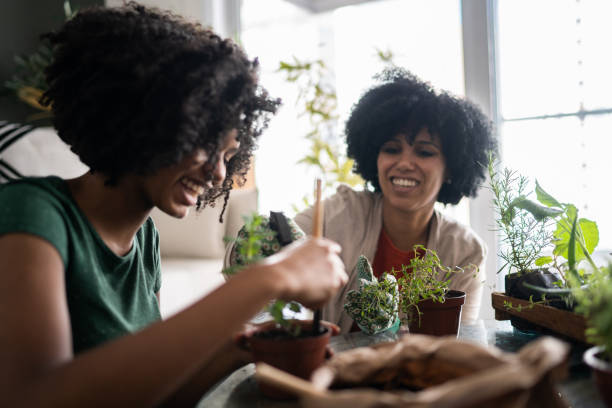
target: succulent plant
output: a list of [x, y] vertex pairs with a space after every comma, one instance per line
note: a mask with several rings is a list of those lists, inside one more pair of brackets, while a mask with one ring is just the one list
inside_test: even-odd
[[361, 330], [367, 334], [373, 335], [384, 331], [394, 327], [398, 320], [398, 288], [396, 280], [394, 276], [388, 274], [384, 274], [379, 281], [374, 275], [371, 266], [366, 256], [360, 255], [357, 265], [359, 284], [359, 289], [349, 291], [347, 295], [347, 303], [343, 306], [347, 312], [353, 319]]

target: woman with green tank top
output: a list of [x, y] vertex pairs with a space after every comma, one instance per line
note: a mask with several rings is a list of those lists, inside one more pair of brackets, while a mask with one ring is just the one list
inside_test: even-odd
[[252, 266], [192, 306], [162, 322], [158, 306], [160, 283], [159, 237], [149, 214], [154, 207], [181, 219], [193, 207], [200, 208], [228, 195], [235, 180], [243, 180], [257, 139], [278, 104], [257, 83], [257, 61], [249, 60], [241, 49], [231, 41], [173, 15], [133, 4], [119, 8], [94, 8], [80, 12], [57, 31], [46, 35], [54, 49], [53, 61], [46, 71], [49, 88], [41, 101], [51, 107], [57, 133], [91, 170], [70, 181], [54, 177], [22, 179], [0, 186], [0, 390], [0, 406], [147, 406], [192, 402], [223, 375], [245, 363], [249, 359], [232, 344], [233, 333], [273, 298], [296, 300], [309, 307], [320, 307], [347, 281], [337, 244], [324, 239], [311, 239], [292, 244], [273, 257]]

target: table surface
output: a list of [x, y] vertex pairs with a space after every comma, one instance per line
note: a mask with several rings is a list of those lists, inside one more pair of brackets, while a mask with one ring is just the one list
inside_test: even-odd
[[[205, 394], [198, 404], [198, 408], [276, 407], [281, 408], [299, 407], [299, 401], [275, 401], [264, 396], [259, 392], [254, 376], [254, 364], [249, 364], [237, 370], [222, 381]], [[582, 354], [587, 347], [579, 344], [572, 344], [569, 365], [569, 373], [568, 378], [559, 384], [558, 388], [560, 393], [573, 408], [605, 408], [591, 377], [590, 369], [582, 361]], [[491, 345], [508, 352], [515, 352], [536, 336], [518, 331], [512, 327], [509, 321], [480, 320], [474, 324], [468, 325], [461, 323], [458, 339], [473, 341], [483, 345]], [[330, 344], [335, 353], [358, 347], [368, 346], [376, 343], [397, 340], [396, 334], [384, 333], [373, 336], [368, 336], [359, 331], [345, 335], [332, 337]]]

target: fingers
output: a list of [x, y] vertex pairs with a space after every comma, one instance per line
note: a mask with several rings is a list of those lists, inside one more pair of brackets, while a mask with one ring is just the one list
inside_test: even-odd
[[285, 300], [295, 300], [308, 307], [315, 308], [322, 306], [348, 281], [343, 262], [339, 255], [341, 251], [340, 245], [328, 239], [322, 238], [309, 238], [299, 242], [295, 242], [276, 254], [263, 261], [278, 271], [286, 288], [281, 298]]
[[340, 333], [340, 329], [339, 326], [328, 321], [321, 320], [320, 324], [330, 329], [332, 337]]

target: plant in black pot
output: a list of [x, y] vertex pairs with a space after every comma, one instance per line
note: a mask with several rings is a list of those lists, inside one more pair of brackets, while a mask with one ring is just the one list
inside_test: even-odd
[[407, 324], [411, 333], [417, 333], [441, 336], [458, 334], [462, 307], [465, 301], [466, 293], [449, 289], [452, 273], [469, 273], [468, 269], [472, 269], [476, 277], [476, 265], [452, 268], [442, 265], [436, 252], [421, 245], [415, 245], [414, 252], [421, 255], [410, 260], [410, 265], [402, 265], [400, 271], [391, 270], [390, 274], [398, 276], [399, 300], [403, 323]]
[[608, 407], [612, 407], [612, 262], [606, 266], [594, 269], [586, 278], [587, 284], [582, 286], [578, 281], [573, 286], [573, 292], [577, 302], [576, 311], [585, 315], [587, 322], [586, 335], [590, 342], [596, 345], [584, 352], [584, 362], [591, 367], [595, 381], [603, 399]]
[[[261, 361], [305, 379], [324, 361], [327, 353], [327, 347], [333, 328], [327, 325], [321, 325], [319, 332], [314, 332], [312, 320], [301, 320], [294, 318], [301, 314], [303, 308], [299, 303], [276, 300], [268, 305], [266, 309], [272, 320], [242, 334], [238, 340], [239, 345], [252, 353], [254, 361]], [[270, 217], [254, 214], [245, 218], [245, 223], [235, 239], [230, 259], [230, 266], [222, 272], [229, 277], [251, 263], [256, 262], [279, 251], [281, 247], [305, 236], [303, 232], [292, 220], [288, 219], [281, 213], [271, 212]], [[281, 389], [265, 384], [259, 384], [263, 393], [271, 398], [282, 399], [293, 397]]]
[[514, 327], [525, 332], [553, 334], [582, 342], [587, 342], [584, 333], [586, 323], [584, 317], [573, 312], [575, 302], [572, 287], [587, 285], [584, 278], [586, 271], [583, 267], [597, 268], [591, 256], [600, 238], [596, 222], [579, 217], [579, 211], [575, 205], [558, 201], [535, 182], [535, 194], [538, 202], [529, 199], [528, 180], [516, 172], [506, 168], [499, 172], [495, 170], [494, 162], [489, 160], [490, 187], [494, 195], [493, 205], [497, 214], [496, 225], [500, 238], [499, 257], [505, 262], [498, 272], [505, 271], [505, 293], [492, 293], [492, 302], [496, 312], [496, 319], [504, 320], [509, 319]]
[[[519, 299], [542, 299], [551, 306], [571, 309], [573, 305], [573, 297], [569, 285], [568, 274], [575, 274], [573, 281], [583, 284], [580, 271], [572, 266], [586, 260], [592, 267], [596, 267], [590, 255], [598, 244], [599, 236], [596, 222], [583, 218], [579, 218], [577, 206], [569, 203], [561, 203], [549, 194], [536, 182], [535, 192], [538, 202], [529, 199], [528, 180], [517, 172], [506, 168], [499, 172], [495, 171], [494, 163], [490, 159], [489, 164], [490, 187], [494, 195], [493, 205], [497, 214], [496, 226], [500, 239], [499, 257], [505, 262], [497, 273], [506, 270], [505, 281], [505, 293]], [[570, 246], [574, 255], [570, 260]]]

